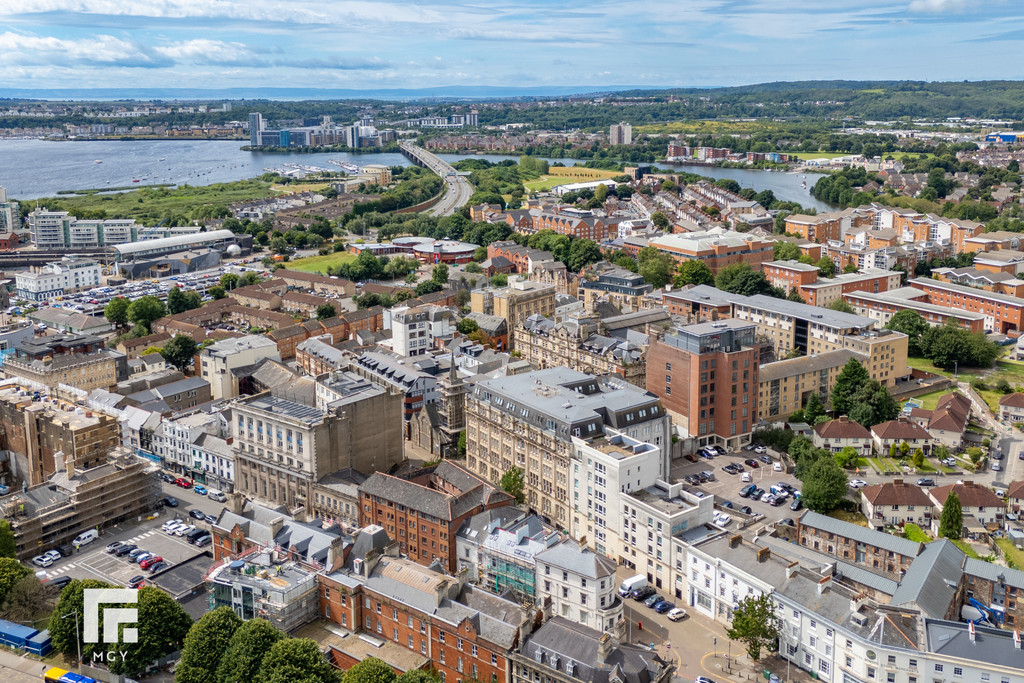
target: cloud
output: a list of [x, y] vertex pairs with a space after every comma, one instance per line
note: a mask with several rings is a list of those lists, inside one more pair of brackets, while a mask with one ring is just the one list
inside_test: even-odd
[[38, 36], [14, 33], [9, 31], [0, 35], [0, 64], [44, 65], [49, 64], [77, 64], [101, 66], [125, 66], [145, 68], [169, 67], [173, 62], [160, 55], [147, 50], [138, 43], [108, 35], [99, 35], [86, 39], [63, 39], [50, 36]]
[[908, 11], [916, 13], [961, 13], [971, 8], [971, 3], [967, 0], [912, 0], [908, 7]]

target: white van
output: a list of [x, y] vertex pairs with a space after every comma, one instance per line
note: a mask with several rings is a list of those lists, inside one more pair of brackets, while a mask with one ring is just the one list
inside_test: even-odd
[[207, 495], [208, 498], [216, 502], [226, 502], [226, 496], [222, 491], [214, 489], [209, 489]]
[[94, 529], [90, 529], [78, 535], [72, 542], [75, 548], [79, 549], [83, 546], [88, 544], [98, 539], [98, 531]]
[[618, 590], [619, 595], [623, 597], [627, 596], [635, 590], [647, 586], [648, 582], [646, 575], [641, 574], [625, 579]]

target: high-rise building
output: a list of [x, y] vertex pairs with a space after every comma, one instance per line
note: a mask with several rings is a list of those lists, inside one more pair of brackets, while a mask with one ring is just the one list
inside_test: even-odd
[[621, 122], [618, 124], [613, 124], [610, 128], [610, 136], [609, 143], [612, 145], [628, 145], [632, 143], [632, 128], [629, 123]]
[[256, 147], [261, 146], [261, 140], [260, 135], [264, 128], [265, 124], [261, 113], [255, 112], [249, 113], [249, 120], [250, 142], [251, 146]]
[[469, 114], [466, 117], [466, 126], [471, 127], [475, 127], [479, 125], [478, 120], [478, 110], [471, 110]]
[[5, 187], [0, 186], [0, 235], [2, 235], [13, 232], [19, 227], [20, 220], [16, 221], [19, 216], [19, 212], [18, 203], [9, 201]]
[[717, 444], [736, 447], [746, 440], [757, 421], [759, 349], [755, 344], [756, 325], [747, 321], [730, 319], [675, 328], [660, 340], [652, 340], [648, 353], [647, 390], [661, 397], [667, 409], [677, 416], [676, 425], [685, 429], [700, 445]]

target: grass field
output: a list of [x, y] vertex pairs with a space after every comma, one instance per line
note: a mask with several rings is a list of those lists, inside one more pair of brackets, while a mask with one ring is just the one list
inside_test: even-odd
[[285, 265], [287, 269], [292, 270], [310, 273], [318, 273], [326, 275], [328, 267], [335, 268], [344, 263], [350, 262], [356, 259], [355, 255], [345, 252], [340, 252], [322, 256], [313, 256], [288, 262]]
[[293, 183], [286, 185], [274, 185], [271, 189], [276, 192], [291, 194], [295, 194], [309, 191], [316, 192], [327, 190], [330, 184], [320, 182], [320, 183], [312, 182], [314, 183]]
[[607, 170], [572, 167], [551, 167], [548, 173], [537, 179], [525, 182], [524, 187], [529, 191], [546, 191], [556, 186], [578, 182], [586, 182], [611, 178], [622, 174], [620, 172]]
[[849, 155], [849, 152], [844, 153], [838, 152], [797, 152], [793, 153], [788, 153], [790, 157], [795, 157], [804, 160], [831, 159]]
[[1003, 553], [1010, 567], [1018, 569], [1024, 569], [1024, 551], [1018, 550], [1011, 540], [1007, 538], [996, 539], [997, 545]]
[[639, 133], [656, 134], [678, 133], [683, 134], [711, 134], [752, 133], [779, 128], [779, 124], [768, 121], [693, 120], [635, 126], [633, 130]]
[[916, 402], [923, 409], [932, 410], [936, 409], [938, 400], [943, 396], [952, 393], [948, 390], [944, 389], [941, 390], [913, 397], [909, 400]]

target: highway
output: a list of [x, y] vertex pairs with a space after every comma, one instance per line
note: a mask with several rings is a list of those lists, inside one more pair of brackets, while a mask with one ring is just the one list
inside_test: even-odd
[[405, 142], [401, 142], [400, 147], [405, 155], [419, 161], [427, 168], [442, 177], [447, 186], [447, 191], [438, 203], [426, 211], [427, 215], [440, 216], [450, 215], [467, 203], [473, 193], [473, 188], [465, 177], [457, 175], [455, 169], [446, 162], [421, 147]]

